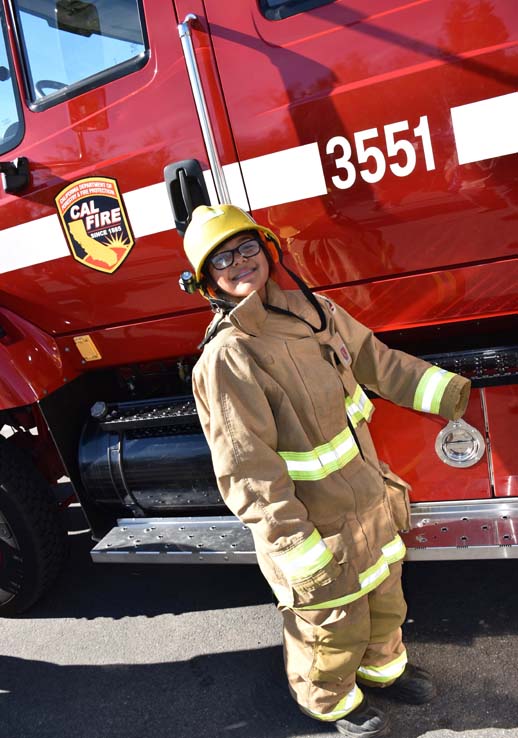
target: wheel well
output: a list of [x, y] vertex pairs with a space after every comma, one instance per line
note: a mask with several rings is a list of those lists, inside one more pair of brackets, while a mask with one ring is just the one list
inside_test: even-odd
[[38, 406], [25, 406], [20, 408], [13, 408], [0, 411], [0, 434], [8, 443], [16, 446], [30, 455], [35, 466], [50, 486], [54, 484], [66, 473], [47, 426]]

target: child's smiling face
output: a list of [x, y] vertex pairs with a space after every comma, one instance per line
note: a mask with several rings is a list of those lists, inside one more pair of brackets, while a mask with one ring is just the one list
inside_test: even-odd
[[[249, 295], [254, 289], [258, 292], [261, 299], [265, 299], [265, 286], [269, 276], [269, 264], [259, 239], [257, 235], [249, 232], [243, 232], [229, 239], [211, 254], [208, 260], [209, 265], [208, 269], [211, 278], [218, 288], [233, 297], [241, 299]], [[212, 264], [212, 259], [224, 252], [232, 252], [233, 260], [228, 267], [218, 269]], [[253, 255], [245, 256], [236, 249], [243, 244], [250, 244], [250, 251], [255, 251], [253, 244], [255, 241], [259, 250]]]

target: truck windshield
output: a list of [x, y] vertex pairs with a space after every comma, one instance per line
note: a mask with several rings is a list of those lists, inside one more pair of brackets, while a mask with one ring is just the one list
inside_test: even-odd
[[7, 32], [4, 13], [0, 8], [0, 22], [1, 26], [0, 41], [0, 154], [10, 150], [20, 143], [23, 132], [20, 104], [8, 42]]
[[102, 81], [128, 73], [145, 61], [145, 42], [138, 0], [119, 0], [84, 2], [80, 0], [15, 0], [14, 5], [22, 49], [24, 56], [30, 102], [37, 103], [65, 91], [68, 97], [85, 89], [81, 82], [104, 73]]

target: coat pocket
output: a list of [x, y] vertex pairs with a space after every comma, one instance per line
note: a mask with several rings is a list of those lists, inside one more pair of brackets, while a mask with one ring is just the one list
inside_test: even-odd
[[310, 604], [313, 598], [313, 593], [333, 583], [341, 575], [341, 568], [334, 556], [329, 563], [318, 572], [304, 580], [301, 580], [291, 585], [295, 595], [295, 601], [298, 606], [305, 604]]
[[411, 488], [409, 484], [392, 472], [386, 464], [382, 464], [382, 469], [385, 488], [390, 509], [395, 526], [398, 531], [406, 531], [410, 529], [411, 525], [411, 513], [409, 495]]
[[337, 533], [323, 536], [323, 540], [333, 555], [331, 562], [317, 575], [312, 576], [311, 581], [292, 584], [293, 602], [295, 608], [302, 607], [331, 600], [346, 593], [347, 562], [350, 543], [350, 531], [347, 523], [342, 523], [342, 529]]

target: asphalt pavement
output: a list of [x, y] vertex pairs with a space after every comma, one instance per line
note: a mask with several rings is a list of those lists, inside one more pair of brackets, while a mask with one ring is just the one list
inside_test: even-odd
[[[88, 554], [90, 543], [78, 510], [72, 512], [72, 555], [65, 573], [49, 595], [22, 618], [0, 620], [0, 738], [313, 738], [331, 738], [334, 730], [301, 714], [289, 696], [282, 667], [281, 624], [266, 583], [255, 566], [147, 566], [91, 564]], [[404, 577], [409, 609], [404, 635], [412, 660], [434, 673], [440, 692], [434, 703], [423, 706], [404, 706], [377, 696], [372, 701], [391, 715], [392, 738], [518, 738], [518, 560], [406, 564]]]

